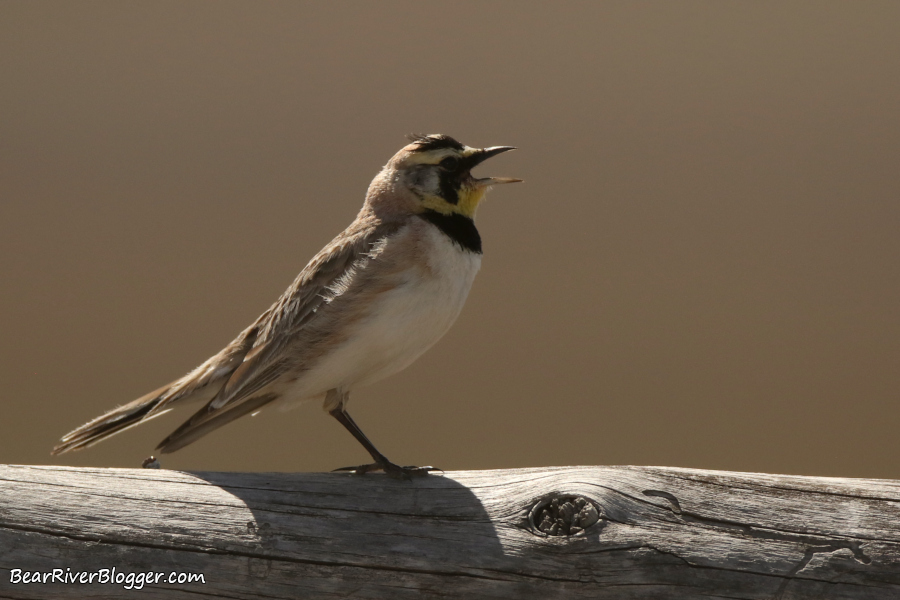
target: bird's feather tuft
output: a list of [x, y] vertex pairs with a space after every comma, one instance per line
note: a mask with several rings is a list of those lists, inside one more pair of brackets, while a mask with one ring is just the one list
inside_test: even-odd
[[450, 136], [442, 134], [410, 134], [406, 137], [410, 142], [416, 144], [416, 151], [429, 151], [443, 149], [452, 149], [460, 151], [464, 150], [465, 146]]

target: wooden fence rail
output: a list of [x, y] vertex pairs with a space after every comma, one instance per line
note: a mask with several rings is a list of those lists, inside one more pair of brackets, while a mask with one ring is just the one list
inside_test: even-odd
[[379, 474], [195, 473], [145, 469], [94, 469], [39, 466], [0, 466], [0, 598], [295, 599], [299, 598], [634, 599], [640, 598], [823, 599], [900, 599], [900, 482], [738, 473], [655, 467], [566, 467], [444, 473], [410, 481], [396, 481]]

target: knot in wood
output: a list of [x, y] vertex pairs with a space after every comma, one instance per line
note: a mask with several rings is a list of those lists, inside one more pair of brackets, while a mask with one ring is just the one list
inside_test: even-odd
[[532, 509], [529, 516], [530, 522], [534, 529], [550, 536], [568, 536], [580, 533], [600, 520], [600, 508], [591, 501], [581, 496], [555, 494], [539, 501]]

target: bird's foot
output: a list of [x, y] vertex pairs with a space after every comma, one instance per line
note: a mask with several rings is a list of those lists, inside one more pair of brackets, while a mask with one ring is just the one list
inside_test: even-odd
[[404, 466], [402, 467], [388, 461], [348, 467], [336, 469], [332, 472], [349, 472], [355, 475], [364, 475], [367, 473], [381, 471], [393, 479], [407, 480], [417, 477], [422, 477], [427, 476], [430, 472], [437, 471], [443, 472], [443, 470], [432, 466]]
[[146, 458], [142, 463], [142, 468], [148, 468], [159, 469], [161, 466], [159, 460], [153, 456]]

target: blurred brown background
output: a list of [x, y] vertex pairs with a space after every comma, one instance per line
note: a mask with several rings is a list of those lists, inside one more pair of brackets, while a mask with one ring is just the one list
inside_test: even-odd
[[[54, 458], [47, 453], [62, 433], [185, 373], [217, 350], [274, 301], [311, 256], [354, 218], [371, 177], [412, 132], [445, 132], [471, 145], [515, 144], [520, 150], [487, 163], [479, 173], [523, 177], [527, 183], [495, 190], [478, 215], [486, 257], [465, 311], [447, 337], [404, 373], [355, 393], [350, 412], [379, 447], [396, 462], [459, 469], [578, 464], [646, 464], [805, 474], [900, 478], [900, 234], [900, 4], [893, 2], [561, 2], [422, 3], [179, 2], [4, 2], [0, 7], [0, 379], [3, 385], [0, 462], [135, 467], [189, 412], [177, 411], [82, 452]], [[361, 446], [318, 406], [308, 404], [296, 411], [245, 418], [164, 459], [163, 467], [198, 470], [324, 470], [367, 461]]]

